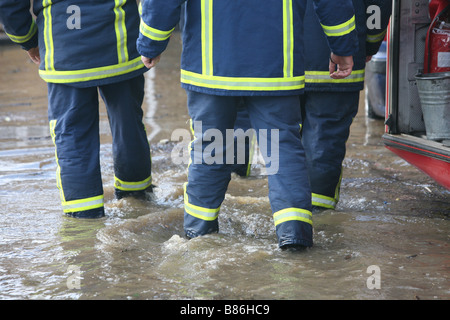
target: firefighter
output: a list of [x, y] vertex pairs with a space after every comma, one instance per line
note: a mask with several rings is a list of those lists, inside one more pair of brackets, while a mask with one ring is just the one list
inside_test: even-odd
[[[259, 144], [264, 141], [271, 148], [265, 158], [267, 169], [276, 168], [268, 175], [269, 195], [279, 247], [309, 247], [313, 245], [312, 230], [311, 196], [299, 128], [301, 117], [298, 102], [304, 87], [304, 69], [302, 37], [305, 0], [268, 0], [262, 5], [260, 0], [228, 1], [199, 0], [186, 2], [186, 18], [183, 36], [183, 49], [181, 65], [181, 82], [187, 93], [189, 114], [193, 125], [194, 139], [191, 144], [191, 159], [184, 196], [184, 230], [188, 239], [219, 231], [218, 214], [230, 180], [232, 165], [227, 164], [227, 142], [211, 151], [210, 132], [220, 132], [225, 142], [227, 131], [234, 128], [236, 116], [241, 100], [247, 109], [252, 126], [257, 134]], [[333, 52], [333, 62], [329, 64], [334, 78], [343, 78], [349, 75], [353, 66], [352, 56], [357, 50], [357, 37], [354, 25], [354, 12], [350, 1], [328, 1], [315, 1], [323, 29], [330, 30], [328, 39]], [[165, 49], [171, 34], [180, 17], [180, 8], [185, 0], [145, 0], [143, 4], [142, 19], [137, 48], [148, 66], [154, 63]]]
[[305, 32], [304, 38], [306, 51], [305, 60], [305, 94], [301, 96], [302, 124], [302, 141], [306, 155], [306, 160], [311, 186], [313, 211], [321, 211], [325, 209], [335, 209], [338, 200], [342, 175], [342, 165], [346, 151], [346, 142], [349, 136], [350, 126], [358, 110], [360, 92], [364, 87], [364, 73], [366, 61], [377, 52], [385, 36], [391, 12], [392, 0], [353, 0], [356, 29], [358, 33], [359, 50], [354, 57], [354, 67], [351, 75], [344, 79], [333, 79], [329, 77], [328, 64], [325, 60], [332, 54], [327, 43], [327, 31], [323, 32], [320, 22], [314, 12], [314, 5], [312, 0], [308, 0], [304, 24]]
[[149, 144], [142, 119], [143, 115], [142, 105], [144, 92], [144, 73], [147, 69], [142, 62], [136, 48], [140, 19], [136, 2], [123, 0], [109, 1], [99, 1], [81, 0], [77, 1], [55, 0], [34, 1], [32, 7], [36, 21], [30, 11], [30, 0], [2, 0], [0, 4], [0, 18], [8, 35], [12, 41], [20, 44], [34, 62], [40, 64], [39, 75], [48, 85], [48, 112], [50, 131], [55, 147], [57, 170], [56, 178], [64, 214], [79, 218], [97, 218], [105, 216], [104, 199], [99, 157], [99, 92], [106, 105], [113, 139], [114, 183], [116, 197], [133, 196], [143, 197], [145, 190], [151, 189], [151, 161]]
[[[334, 79], [329, 77], [329, 68], [326, 58], [332, 55], [327, 42], [327, 37], [314, 11], [313, 0], [308, 0], [304, 24], [305, 32], [304, 38], [305, 46], [305, 92], [300, 98], [300, 103], [302, 114], [302, 141], [306, 154], [307, 166], [311, 184], [313, 212], [318, 212], [328, 209], [335, 209], [339, 199], [342, 174], [342, 165], [346, 151], [346, 142], [349, 136], [351, 124], [358, 111], [360, 92], [364, 87], [364, 74], [366, 62], [377, 52], [385, 36], [392, 8], [392, 2], [388, 0], [373, 0], [369, 1], [353, 0], [356, 26], [358, 33], [359, 50], [354, 57], [354, 67], [351, 75], [344, 79]], [[248, 163], [236, 165], [235, 173], [244, 170]], [[242, 115], [241, 126], [245, 127], [248, 123]]]

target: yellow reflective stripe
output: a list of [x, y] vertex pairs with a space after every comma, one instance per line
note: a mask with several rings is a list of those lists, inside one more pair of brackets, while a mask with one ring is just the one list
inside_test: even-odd
[[58, 157], [56, 143], [56, 136], [55, 129], [57, 120], [51, 120], [49, 123], [50, 131], [52, 140], [55, 146], [55, 155], [57, 167], [56, 178], [57, 182], [57, 186], [60, 192], [60, 196], [64, 212], [76, 212], [89, 210], [101, 207], [104, 205], [103, 195], [83, 199], [67, 201], [65, 199], [64, 190], [63, 192], [61, 177], [61, 170]]
[[334, 198], [329, 197], [314, 193], [312, 193], [312, 205], [323, 207], [327, 208], [334, 209], [337, 203], [337, 200]]
[[97, 196], [83, 199], [68, 201], [63, 201], [62, 206], [63, 204], [63, 211], [66, 212], [76, 212], [89, 210], [101, 207], [105, 206], [104, 205], [104, 195], [99, 195], [101, 196]]
[[379, 42], [383, 40], [387, 31], [388, 30], [384, 30], [384, 31], [378, 34], [370, 35], [372, 34], [367, 34], [366, 41], [370, 43], [375, 43]]
[[300, 221], [308, 223], [312, 225], [313, 224], [312, 219], [312, 215], [310, 211], [304, 209], [294, 208], [288, 208], [281, 210], [274, 213], [273, 215], [275, 226], [284, 222], [289, 221]]
[[284, 60], [284, 64], [283, 71], [284, 77], [293, 77], [293, 62], [294, 40], [293, 19], [292, 0], [283, 0], [283, 42]]
[[52, 30], [52, 19], [51, 10], [52, 0], [43, 0], [42, 5], [43, 5], [44, 27], [43, 33], [44, 37], [45, 51], [45, 55], [44, 59], [45, 65], [45, 70], [54, 70], [54, 50]]
[[328, 26], [321, 24], [324, 31], [327, 36], [340, 36], [345, 35], [349, 33], [355, 29], [355, 17], [353, 14], [353, 17], [345, 22], [335, 26]]
[[308, 83], [348, 83], [359, 82], [364, 81], [365, 73], [365, 69], [359, 70], [353, 70], [351, 74], [347, 78], [341, 79], [332, 79], [330, 76], [329, 71], [305, 71], [305, 82]]
[[185, 201], [185, 208], [186, 213], [200, 219], [207, 221], [212, 221], [217, 219], [219, 212], [220, 208], [214, 209], [212, 209], [204, 208], [192, 205]]
[[[336, 205], [339, 200], [340, 194], [340, 188], [342, 180], [342, 169], [341, 167], [341, 172], [338, 183], [335, 190], [335, 197]], [[354, 119], [353, 117], [352, 121], [352, 123]]]
[[56, 139], [55, 127], [56, 127], [57, 120], [51, 120], [49, 123], [50, 132], [53, 143], [55, 147], [55, 157], [57, 166], [56, 173], [56, 178], [57, 188], [59, 189], [61, 201], [65, 202], [65, 197], [64, 192], [62, 187], [61, 174], [61, 169], [59, 164], [59, 160], [57, 152], [57, 148], [55, 139]]
[[146, 37], [156, 41], [163, 41], [169, 38], [175, 28], [172, 28], [172, 29], [168, 31], [164, 31], [153, 28], [149, 26], [141, 19], [140, 28], [140, 32]]
[[33, 19], [29, 30], [27, 34], [22, 36], [14, 35], [6, 33], [6, 34], [13, 42], [18, 43], [24, 43], [28, 41], [34, 36], [37, 31], [37, 26]]
[[304, 88], [305, 81], [305, 77], [301, 76], [285, 78], [261, 78], [239, 77], [233, 77], [211, 76], [190, 72], [185, 70], [181, 70], [181, 82], [187, 84], [208, 88], [230, 90], [255, 91], [263, 91], [296, 90]]
[[192, 117], [190, 120], [190, 131], [193, 136], [195, 136], [195, 130], [194, 132]]
[[144, 67], [140, 57], [134, 59], [127, 62], [114, 65], [88, 69], [68, 71], [55, 71], [39, 70], [39, 73], [42, 79], [48, 82], [57, 83], [64, 83], [81, 82], [106, 78], [116, 76], [134, 71]]
[[120, 190], [127, 191], [136, 191], [143, 190], [150, 186], [152, 182], [152, 178], [151, 176], [144, 180], [135, 182], [128, 182], [121, 180], [115, 176], [114, 175], [115, 184], [114, 182], [114, 187]]
[[334, 198], [322, 195], [316, 193], [312, 193], [312, 205], [326, 208], [333, 209], [335, 208], [339, 200], [340, 192], [340, 187], [342, 179], [342, 170], [341, 168], [341, 173], [337, 184], [335, 190], [335, 194]]
[[213, 75], [213, 12], [213, 0], [201, 0], [201, 32], [202, 54], [202, 73], [205, 75]]
[[192, 117], [190, 120], [190, 130], [193, 138], [189, 143], [188, 147], [189, 153], [189, 160], [187, 168], [188, 170], [193, 161], [192, 158], [192, 145], [195, 141], [197, 138], [195, 136], [195, 130], [194, 132]]
[[190, 204], [188, 198], [188, 194], [187, 196], [186, 189], [187, 183], [185, 183], [184, 186], [184, 208], [186, 212], [187, 213], [197, 218], [208, 221], [212, 221], [217, 219], [219, 213], [220, 207], [215, 209], [206, 208]]
[[251, 165], [253, 161], [254, 154], [254, 150], [256, 142], [257, 139], [255, 134], [252, 134], [252, 136], [249, 148], [249, 156], [247, 168], [246, 173], [247, 178], [250, 174], [251, 170]]
[[122, 63], [128, 61], [127, 37], [127, 32], [125, 22], [125, 13], [122, 7], [126, 2], [126, 0], [115, 0], [114, 15], [115, 13], [115, 31], [116, 33], [117, 45], [118, 63]]

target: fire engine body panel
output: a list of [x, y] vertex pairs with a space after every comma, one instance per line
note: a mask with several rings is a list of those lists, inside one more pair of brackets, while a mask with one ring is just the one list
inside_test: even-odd
[[[450, 62], [445, 61], [450, 53], [450, 24], [448, 20], [450, 9], [450, 0], [394, 0], [393, 9], [388, 37], [387, 89], [386, 100], [386, 129], [382, 139], [387, 148], [428, 175], [441, 185], [450, 190]], [[438, 22], [434, 19], [439, 13]], [[448, 45], [442, 45], [446, 40]]]

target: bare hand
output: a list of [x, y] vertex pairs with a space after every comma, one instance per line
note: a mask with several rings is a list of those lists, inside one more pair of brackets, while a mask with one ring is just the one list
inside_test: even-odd
[[27, 52], [30, 58], [34, 63], [39, 65], [41, 60], [40, 61], [40, 57], [39, 48], [37, 47], [30, 49]]
[[150, 58], [142, 56], [141, 55], [141, 59], [145, 66], [149, 69], [150, 69], [155, 66], [159, 61], [161, 57], [160, 55], [154, 58]]
[[[351, 56], [340, 56], [336, 55], [333, 53], [331, 53], [329, 67], [330, 77], [334, 79], [342, 79], [347, 77], [351, 74], [353, 66], [353, 57]], [[336, 71], [336, 67], [337, 65], [337, 69]]]

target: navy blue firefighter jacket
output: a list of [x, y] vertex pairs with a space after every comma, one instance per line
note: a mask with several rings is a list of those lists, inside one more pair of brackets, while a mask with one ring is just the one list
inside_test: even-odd
[[358, 37], [359, 46], [357, 52], [354, 56], [354, 65], [352, 73], [349, 77], [342, 79], [333, 79], [329, 77], [329, 67], [328, 62], [331, 52], [329, 48], [327, 38], [322, 29], [319, 18], [315, 13], [313, 0], [307, 0], [308, 4], [306, 9], [304, 42], [305, 44], [305, 71], [306, 91], [358, 91], [364, 89], [364, 80], [366, 60], [366, 56], [372, 56], [377, 52], [385, 36], [391, 13], [392, 7], [392, 0], [352, 0], [355, 13], [355, 24]]
[[30, 12], [30, 0], [0, 0], [0, 21], [4, 26], [5, 31], [12, 41], [21, 45], [23, 49], [28, 50], [39, 45], [41, 61], [39, 69], [39, 74], [46, 82], [67, 84], [80, 87], [97, 86], [120, 81], [132, 78], [147, 71], [141, 60], [136, 48], [136, 42], [139, 32], [140, 19], [136, 0], [33, 0], [32, 12]]
[[[137, 44], [138, 49], [141, 55], [151, 58], [158, 56], [166, 49], [170, 36], [179, 20], [182, 3], [186, 2], [186, 18], [183, 35], [183, 49], [181, 63], [181, 78], [182, 88], [199, 92], [218, 95], [289, 95], [301, 93], [305, 86], [304, 69], [303, 23], [307, 0], [142, 0], [143, 8], [140, 35]], [[327, 42], [335, 54], [345, 56], [357, 54], [358, 44], [353, 6], [351, 0], [314, 0], [315, 9], [323, 30], [327, 31]], [[328, 64], [328, 56], [323, 61]]]

